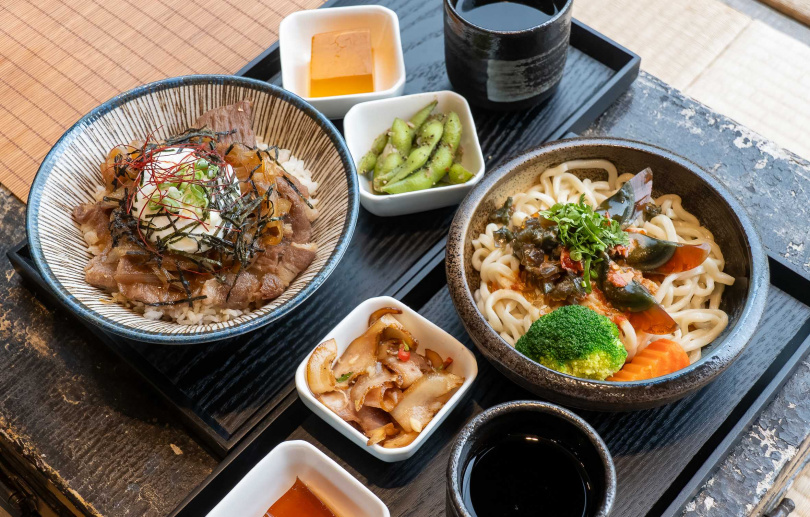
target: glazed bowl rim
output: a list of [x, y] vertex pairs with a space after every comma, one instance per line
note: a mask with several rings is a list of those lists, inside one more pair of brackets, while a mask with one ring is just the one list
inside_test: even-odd
[[[354, 162], [345, 143], [336, 128], [327, 118], [299, 96], [272, 84], [251, 78], [221, 74], [201, 74], [172, 77], [141, 85], [111, 98], [90, 111], [70, 127], [53, 145], [43, 160], [32, 183], [26, 209], [26, 231], [31, 255], [42, 277], [50, 289], [71, 311], [82, 319], [108, 332], [142, 342], [171, 345], [185, 345], [211, 342], [244, 334], [284, 317], [306, 300], [322, 285], [334, 270], [344, 254], [353, 235], [359, 212], [358, 184]], [[344, 229], [331, 254], [321, 269], [301, 290], [284, 303], [266, 314], [234, 326], [204, 331], [166, 334], [128, 326], [102, 315], [87, 307], [64, 287], [50, 268], [41, 248], [37, 214], [42, 200], [43, 188], [55, 165], [73, 141], [98, 118], [138, 98], [179, 87], [204, 84], [222, 86], [234, 85], [252, 89], [283, 100], [304, 113], [324, 131], [337, 152], [346, 173], [348, 186], [348, 206], [343, 225]]]
[[446, 8], [450, 12], [464, 25], [469, 28], [497, 35], [502, 37], [519, 36], [524, 36], [529, 35], [536, 31], [540, 30], [557, 22], [562, 17], [566, 15], [572, 8], [573, 0], [565, 0], [565, 5], [556, 13], [547, 20], [540, 24], [524, 29], [510, 31], [508, 30], [498, 30], [486, 28], [471, 22], [462, 16], [453, 4], [452, 0], [443, 0]]
[[[732, 363], [740, 354], [755, 331], [765, 307], [769, 278], [767, 257], [756, 229], [744, 208], [715, 177], [693, 162], [661, 147], [633, 140], [613, 137], [582, 137], [547, 143], [505, 161], [486, 176], [465, 198], [455, 216], [448, 235], [446, 264], [449, 287], [453, 301], [465, 327], [478, 347], [488, 359], [493, 360], [483, 342], [493, 342], [497, 348], [506, 350], [504, 365], [528, 383], [576, 400], [588, 400], [592, 402], [627, 404], [627, 396], [633, 394], [645, 394], [641, 401], [646, 408], [703, 386]], [[688, 367], [668, 375], [648, 380], [621, 383], [584, 379], [557, 372], [525, 357], [502, 339], [488, 324], [478, 309], [469, 288], [464, 263], [465, 242], [472, 216], [495, 188], [504, 180], [516, 174], [546, 154], [566, 148], [620, 148], [653, 154], [687, 170], [695, 176], [721, 200], [726, 203], [742, 229], [742, 236], [748, 247], [748, 261], [750, 265], [748, 292], [740, 315], [721, 345]], [[520, 364], [540, 371], [542, 382], [532, 381], [517, 373], [513, 365]], [[599, 399], [581, 395], [599, 391]]]
[[461, 517], [473, 517], [464, 504], [463, 493], [460, 478], [465, 466], [460, 464], [463, 448], [469, 443], [473, 432], [506, 415], [526, 411], [544, 413], [570, 423], [586, 436], [597, 452], [604, 468], [605, 493], [597, 513], [593, 517], [607, 517], [615, 500], [617, 485], [617, 476], [613, 459], [605, 442], [596, 430], [584, 419], [572, 411], [553, 403], [529, 400], [516, 400], [502, 403], [488, 408], [471, 419], [460, 431], [451, 448], [446, 475], [448, 479], [447, 490], [454, 507]]

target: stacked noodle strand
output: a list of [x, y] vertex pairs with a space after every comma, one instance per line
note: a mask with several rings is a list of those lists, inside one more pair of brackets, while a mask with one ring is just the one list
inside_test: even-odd
[[[670, 193], [654, 200], [662, 212], [649, 221], [636, 225], [652, 237], [690, 244], [708, 243], [711, 248], [710, 256], [699, 266], [689, 271], [666, 275], [654, 296], [679, 325], [679, 329], [667, 336], [653, 336], [636, 332], [626, 320], [619, 327], [629, 360], [654, 339], [665, 337], [679, 343], [688, 354], [692, 363], [701, 357], [701, 348], [712, 342], [728, 325], [728, 315], [719, 308], [724, 286], [733, 284], [734, 278], [723, 272], [725, 262], [722, 252], [708, 229], [702, 226], [696, 217], [684, 209], [679, 196]], [[493, 233], [501, 226], [491, 222], [473, 243], [472, 265], [481, 275], [480, 287], [473, 293], [478, 308], [496, 332], [512, 346], [538, 318], [552, 310], [545, 302], [541, 292], [525, 293], [513, 288], [518, 282], [519, 260], [512, 253], [511, 246], [497, 247]], [[526, 191], [513, 195], [512, 225], [518, 227], [529, 217], [558, 203], [576, 203], [584, 194], [586, 203], [596, 206], [617, 191], [633, 174], [619, 175], [615, 166], [607, 160], [573, 160], [545, 170], [536, 184]], [[599, 181], [578, 178], [570, 170], [597, 169], [607, 171], [607, 179]]]

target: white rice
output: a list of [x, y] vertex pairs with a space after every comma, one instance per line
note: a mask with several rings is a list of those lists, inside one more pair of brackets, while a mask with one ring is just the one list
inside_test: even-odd
[[[186, 303], [170, 306], [160, 307], [148, 306], [141, 302], [129, 299], [120, 292], [113, 292], [111, 298], [111, 302], [118, 303], [151, 320], [162, 320], [173, 321], [182, 325], [198, 325], [225, 322], [251, 312], [252, 308], [243, 310], [211, 307], [205, 299], [192, 302], [191, 306]], [[279, 150], [278, 159], [283, 168], [301, 182], [309, 191], [310, 196], [308, 199], [314, 207], [317, 201], [314, 197], [319, 184], [313, 180], [311, 171], [307, 169], [303, 161], [292, 155], [290, 150]], [[97, 234], [89, 227], [82, 226], [80, 230], [83, 234], [89, 250], [93, 255], [100, 255], [103, 251], [103, 247], [95, 245], [99, 242]], [[95, 193], [96, 201], [101, 200], [106, 193], [102, 185], [99, 191]], [[258, 148], [267, 149], [267, 144], [259, 143]]]

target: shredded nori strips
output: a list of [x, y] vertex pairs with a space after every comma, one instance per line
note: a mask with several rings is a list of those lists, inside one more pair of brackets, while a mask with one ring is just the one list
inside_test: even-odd
[[[181, 225], [177, 224], [181, 219], [163, 206], [154, 214], [147, 214], [145, 222], [132, 214], [132, 193], [126, 187], [121, 198], [105, 196], [104, 201], [117, 204], [109, 217], [113, 248], [125, 241], [136, 245], [140, 249], [125, 251], [126, 256], [145, 257], [141, 264], [154, 264], [164, 272], [163, 260], [173, 255], [176, 278], [167, 278], [168, 282], [184, 292], [185, 297], [180, 300], [145, 304], [151, 306], [168, 306], [186, 303], [190, 304], [207, 296], [193, 296], [186, 272], [210, 274], [221, 283], [229, 286], [228, 297], [242, 272], [250, 266], [258, 254], [266, 250], [260, 245], [268, 225], [283, 218], [273, 216], [274, 206], [270, 197], [274, 191], [272, 187], [261, 193], [253, 180], [253, 175], [261, 167], [261, 163], [250, 172], [248, 181], [230, 181], [225, 175], [225, 167], [220, 167], [216, 177], [211, 180], [210, 188], [206, 188], [207, 206], [217, 210], [225, 224], [213, 234], [191, 234], [207, 217]], [[236, 131], [213, 132], [205, 129], [191, 128], [180, 134], [169, 138], [162, 143], [148, 142], [141, 148], [127, 154], [127, 159], [122, 153], [115, 157], [115, 174], [118, 186], [137, 179], [131, 173], [138, 159], [163, 148], [187, 146], [195, 148], [195, 154], [215, 165], [224, 165], [226, 160], [217, 152], [215, 143], [220, 137], [232, 134]], [[263, 153], [283, 170], [281, 176], [311, 209], [311, 204], [298, 189], [278, 160], [278, 148], [273, 147], [266, 150], [254, 149], [261, 162]], [[198, 253], [190, 253], [171, 249], [170, 244], [189, 236], [197, 243]], [[147, 221], [165, 215], [170, 223], [159, 228]], [[171, 229], [172, 233], [158, 239], [152, 239], [155, 232]], [[233, 268], [237, 269], [232, 282], [227, 282], [225, 274]], [[185, 269], [178, 258], [194, 265], [195, 270]], [[211, 248], [204, 254], [200, 253], [203, 244]], [[235, 148], [232, 143], [225, 153], [225, 157]], [[239, 183], [249, 187], [244, 193]]]

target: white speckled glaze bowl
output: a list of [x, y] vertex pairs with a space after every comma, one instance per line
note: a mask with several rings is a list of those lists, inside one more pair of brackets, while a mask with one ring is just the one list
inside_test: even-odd
[[[225, 75], [207, 75], [172, 78], [141, 86], [109, 100], [82, 118], [61, 137], [43, 161], [31, 188], [27, 209], [27, 233], [33, 258], [46, 283], [78, 316], [110, 332], [136, 340], [167, 344], [185, 344], [207, 342], [239, 335], [283, 317], [315, 291], [334, 269], [349, 243], [358, 215], [358, 186], [353, 161], [341, 136], [330, 122], [302, 99], [280, 88], [261, 81]], [[151, 135], [159, 139], [186, 129], [205, 111], [249, 98], [253, 103], [253, 129], [260, 140], [290, 151], [304, 161], [319, 186], [317, 193], [319, 215], [313, 224], [313, 241], [318, 244], [316, 259], [294, 281], [282, 295], [261, 308], [227, 322], [189, 326], [166, 321], [152, 321], [111, 301], [110, 294], [86, 283], [84, 269], [91, 256], [72, 214], [73, 207], [94, 200], [94, 193], [103, 183], [99, 165], [113, 146]]]

